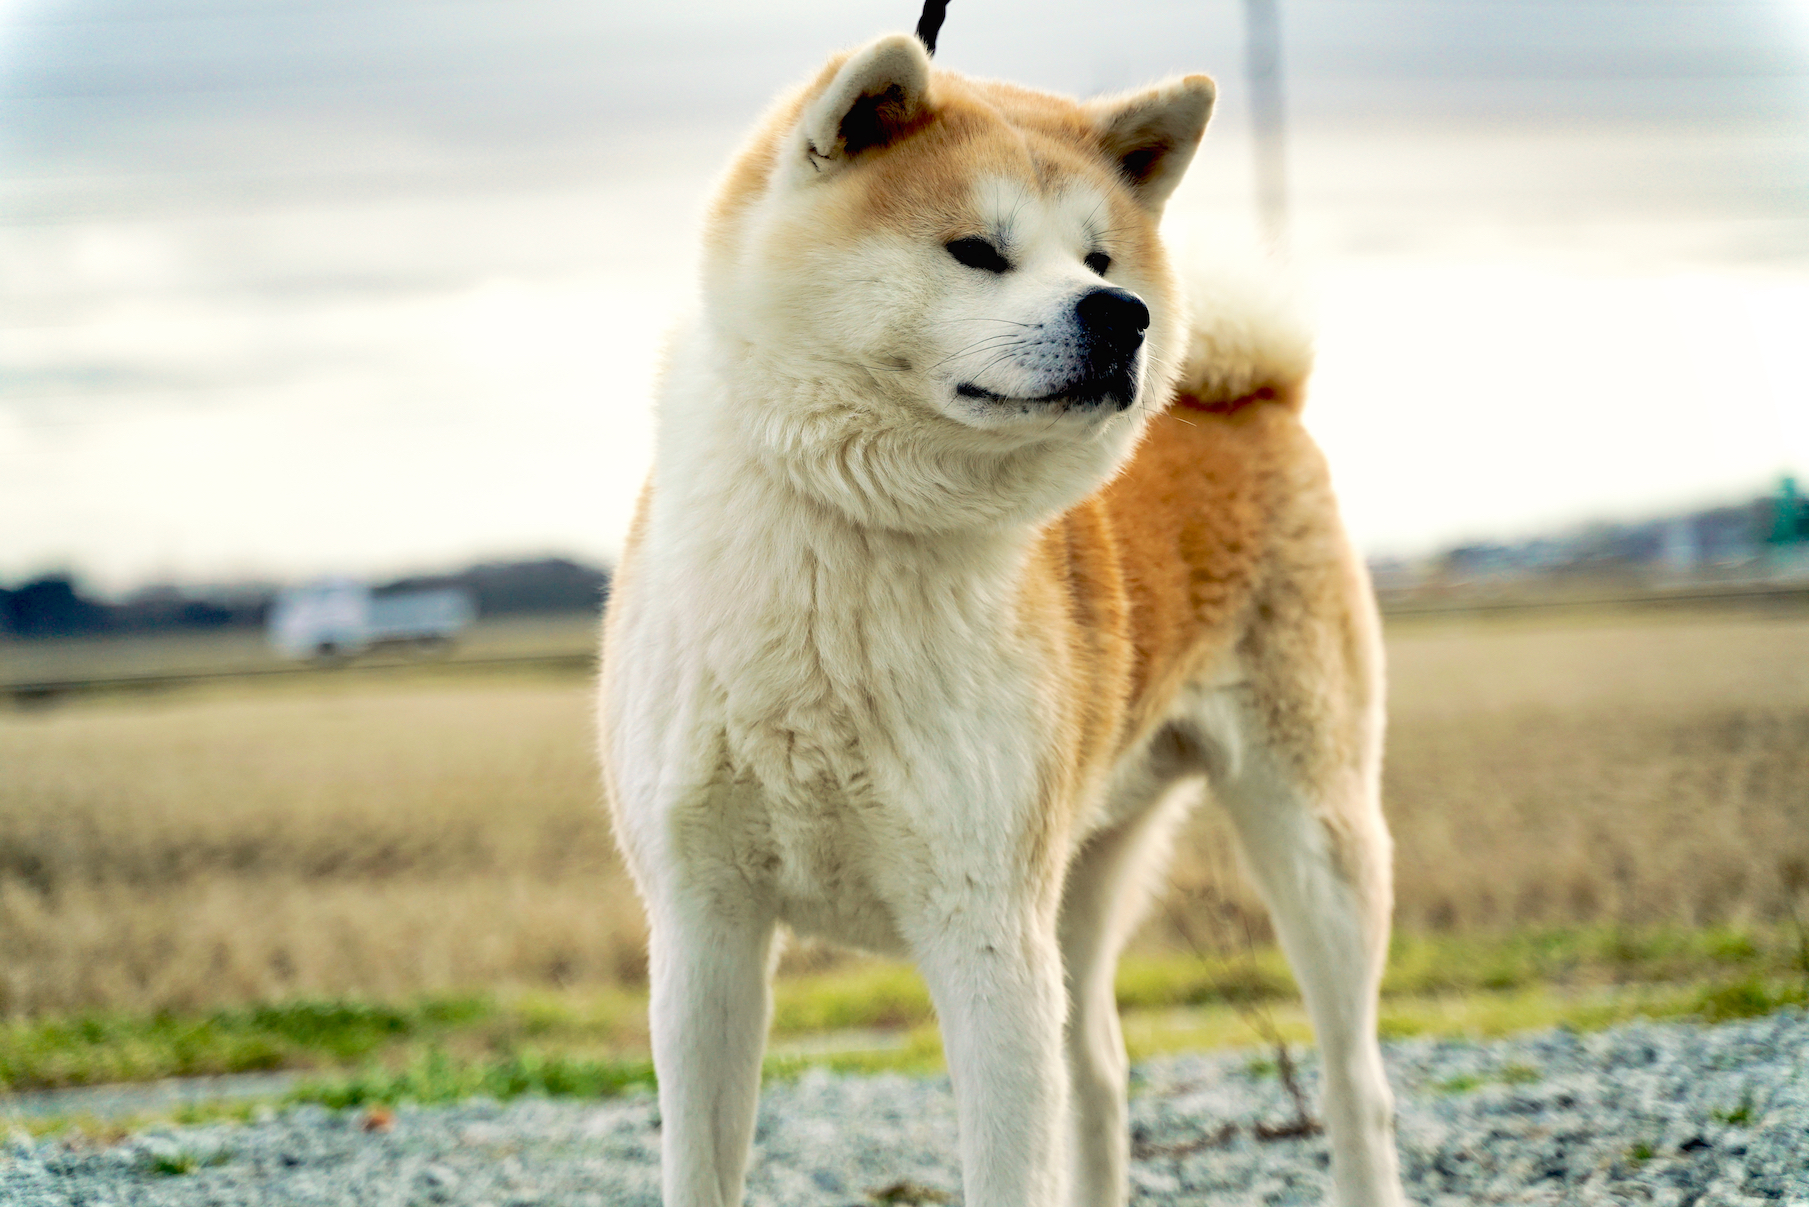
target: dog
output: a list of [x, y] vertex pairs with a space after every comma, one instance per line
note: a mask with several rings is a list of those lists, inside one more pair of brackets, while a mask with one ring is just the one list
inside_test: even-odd
[[1402, 1202], [1375, 1013], [1391, 912], [1390, 841], [1379, 805], [1384, 673], [1372, 591], [1341, 527], [1323, 460], [1299, 421], [1311, 339], [1278, 295], [1207, 275], [1184, 298], [1157, 231], [1161, 212], [1200, 143], [1216, 92], [1203, 74], [1085, 103], [936, 69], [918, 40], [895, 34], [839, 56], [769, 112], [729, 167], [705, 220], [699, 307], [669, 343], [659, 391], [655, 461], [617, 571], [605, 626], [599, 718], [606, 799], [649, 920], [652, 1039], [662, 1121], [663, 1193], [668, 1207], [738, 1204], [756, 1109], [778, 927], [915, 960], [934, 1000], [954, 1087], [967, 1207], [1123, 1204], [1127, 1197], [1127, 1066], [1112, 989], [1117, 956], [1161, 876], [1175, 825], [1204, 789], [1228, 811], [1305, 997], [1322, 1051], [1333, 1185], [1350, 1207]]

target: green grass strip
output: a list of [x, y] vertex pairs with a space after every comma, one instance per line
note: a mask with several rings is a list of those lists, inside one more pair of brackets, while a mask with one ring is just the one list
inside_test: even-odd
[[[304, 1000], [186, 1015], [101, 1014], [0, 1024], [0, 1087], [21, 1090], [281, 1069], [309, 1072], [312, 1101], [440, 1101], [477, 1094], [504, 1098], [526, 1093], [597, 1095], [647, 1083], [644, 994], [601, 989], [435, 997], [404, 1003]], [[1560, 1024], [1591, 1030], [1633, 1017], [1727, 1020], [1809, 1001], [1800, 937], [1784, 929], [1624, 930], [1598, 928], [1396, 939], [1383, 989], [1382, 1030], [1388, 1036], [1465, 1034], [1483, 1037]], [[1144, 950], [1125, 958], [1116, 987], [1134, 1054], [1261, 1043], [1252, 1012], [1265, 1012], [1291, 1041], [1310, 1039], [1285, 962], [1274, 948], [1208, 958]], [[767, 1065], [771, 1077], [819, 1064], [850, 1071], [939, 1068], [933, 1010], [920, 977], [901, 964], [856, 962], [825, 973], [784, 979], [775, 987], [774, 1050], [785, 1052], [788, 1036], [873, 1030], [893, 1036], [889, 1044], [849, 1042], [846, 1050], [775, 1056]]]

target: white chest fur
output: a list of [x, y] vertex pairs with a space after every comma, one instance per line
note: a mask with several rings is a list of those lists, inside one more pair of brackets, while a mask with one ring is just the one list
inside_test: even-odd
[[[931, 891], [942, 878], [995, 875], [1032, 820], [1049, 693], [1037, 690], [1039, 653], [1018, 625], [1018, 585], [1034, 530], [1027, 527], [980, 534], [907, 534], [865, 528], [803, 497], [745, 458], [732, 465], [706, 438], [660, 466], [635, 579], [611, 605], [625, 610], [614, 647], [624, 669], [611, 677], [619, 823], [631, 848], [648, 851], [642, 866], [736, 876], [765, 886], [780, 914], [797, 926], [877, 948], [897, 946], [880, 904], [892, 875]], [[657, 749], [664, 767], [647, 765]]]

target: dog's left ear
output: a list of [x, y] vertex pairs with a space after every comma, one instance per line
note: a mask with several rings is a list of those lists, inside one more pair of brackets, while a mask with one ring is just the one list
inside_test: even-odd
[[1201, 140], [1216, 97], [1216, 86], [1208, 76], [1196, 74], [1168, 81], [1144, 93], [1098, 99], [1088, 104], [1103, 152], [1117, 163], [1120, 173], [1147, 209], [1158, 213], [1183, 176]]
[[799, 126], [805, 144], [801, 150], [820, 172], [893, 140], [915, 124], [922, 114], [930, 78], [930, 60], [922, 43], [911, 35], [897, 34], [879, 38], [849, 55], [825, 86], [804, 107]]

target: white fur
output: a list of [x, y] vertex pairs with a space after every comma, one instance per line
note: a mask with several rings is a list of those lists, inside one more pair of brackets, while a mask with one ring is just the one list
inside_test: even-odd
[[[770, 1002], [768, 983], [777, 924], [916, 960], [938, 1009], [958, 1099], [967, 1207], [1045, 1207], [1072, 1202], [1122, 1204], [1125, 1194], [1124, 1064], [1110, 975], [1178, 816], [1210, 765], [1232, 809], [1328, 1045], [1340, 1190], [1349, 1205], [1398, 1203], [1373, 1031], [1373, 970], [1340, 954], [1354, 939], [1311, 802], [1240, 737], [1239, 668], [1198, 684], [1176, 704], [1207, 763], [1188, 763], [1158, 744], [1131, 754], [1083, 810], [1084, 824], [1046, 876], [1026, 867], [1025, 842], [1045, 822], [1039, 763], [1055, 729], [1041, 646], [1014, 623], [1022, 574], [1040, 525], [1109, 478], [1134, 445], [1146, 408], [976, 406], [955, 387], [976, 380], [999, 395], [1037, 397], [1060, 375], [1061, 339], [997, 334], [1057, 323], [1094, 279], [1082, 265], [1099, 199], [1082, 187], [1037, 196], [1008, 181], [981, 181], [973, 201], [983, 220], [1007, 234], [1017, 268], [992, 279], [892, 234], [813, 241], [797, 234], [829, 219], [819, 167], [840, 106], [918, 68], [911, 51], [894, 42], [849, 60], [822, 103], [805, 107], [790, 154], [726, 251], [707, 266], [703, 310], [676, 337], [661, 391], [656, 462], [633, 564], [613, 597], [601, 704], [604, 765], [618, 833], [650, 916], [653, 1050], [659, 1068], [667, 1207], [729, 1207], [740, 1199]], [[1183, 320], [1153, 297], [1142, 389], [1164, 399], [1183, 343]], [[1146, 266], [1123, 264], [1111, 276], [1133, 290]]]

